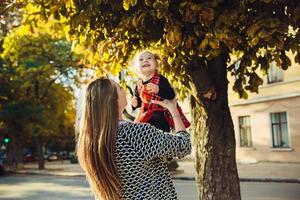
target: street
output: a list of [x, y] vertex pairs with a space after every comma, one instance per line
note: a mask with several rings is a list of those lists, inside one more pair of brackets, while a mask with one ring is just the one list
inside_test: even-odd
[[[52, 176], [26, 175], [10, 175], [8, 176], [0, 177], [0, 200], [65, 200], [69, 199], [76, 200], [91, 200], [93, 199], [90, 192], [89, 187], [84, 177], [74, 177]], [[242, 200], [300, 200], [300, 184], [284, 183], [260, 182], [241, 182]], [[175, 182], [179, 197], [180, 200], [196, 200], [197, 198], [195, 182], [191, 181], [176, 180]]]

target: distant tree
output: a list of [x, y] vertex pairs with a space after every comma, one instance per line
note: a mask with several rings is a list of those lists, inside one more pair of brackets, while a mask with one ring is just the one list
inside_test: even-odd
[[[75, 117], [76, 112], [75, 109], [74, 94], [72, 93], [69, 94], [64, 91], [61, 92], [63, 93], [57, 93], [52, 97], [57, 99], [57, 102], [53, 103], [58, 107], [54, 110], [60, 110], [64, 112], [57, 112], [58, 116], [56, 118], [55, 122], [57, 124], [57, 128], [56, 133], [50, 135], [50, 137], [47, 137], [45, 141], [49, 145], [50, 150], [58, 152], [63, 150], [66, 151], [74, 151], [75, 147], [75, 142], [74, 138], [75, 134]], [[51, 119], [50, 115], [48, 119]]]
[[76, 120], [69, 117], [74, 115], [75, 102], [74, 101], [72, 84], [74, 87], [78, 79], [78, 71], [81, 66], [80, 62], [80, 57], [71, 52], [71, 44], [62, 38], [56, 38], [46, 32], [36, 29], [31, 29], [29, 25], [17, 27], [13, 31], [6, 35], [3, 42], [2, 63], [0, 75], [1, 79], [1, 83], [4, 87], [0, 91], [0, 121], [3, 121], [12, 140], [9, 151], [9, 161], [15, 160], [15, 164], [22, 162], [22, 157], [23, 143], [31, 139], [35, 140], [39, 159], [39, 169], [44, 168], [43, 151], [43, 145], [49, 138], [60, 135], [60, 139], [64, 135], [68, 136], [69, 140], [70, 130], [64, 129], [70, 127], [70, 120]]
[[[299, 32], [300, 22], [300, 2], [296, 0], [177, 0], [68, 0], [55, 1], [45, 0], [33, 2], [20, 1], [28, 15], [23, 19], [34, 26], [43, 21], [59, 20], [64, 30], [69, 34], [68, 38], [75, 41], [84, 51], [91, 67], [98, 66], [100, 73], [117, 73], [121, 70], [125, 70], [130, 57], [137, 49], [149, 47], [159, 49], [163, 56], [162, 65], [162, 72], [169, 77], [178, 90], [180, 96], [190, 95], [193, 124], [194, 143], [196, 148], [196, 159], [197, 181], [199, 189], [199, 199], [240, 199], [240, 190], [235, 157], [235, 141], [233, 125], [228, 105], [227, 87], [228, 87], [227, 75], [228, 71], [236, 77], [233, 88], [243, 98], [247, 97], [247, 91], [258, 92], [258, 88], [263, 82], [257, 71], [267, 72], [270, 61], [275, 61], [280, 68], [287, 69], [291, 64], [290, 59], [286, 55], [287, 50], [295, 53], [295, 61], [300, 64], [300, 36]], [[234, 55], [240, 63], [238, 68], [233, 67], [235, 63], [230, 62], [230, 55]]]
[[[6, 1], [1, 1], [0, 4], [0, 53], [2, 53], [3, 49], [2, 45], [5, 37], [15, 27], [20, 26], [21, 17], [19, 13], [13, 10], [13, 11], [8, 13], [4, 11], [8, 8], [4, 7], [10, 2]], [[11, 93], [15, 89], [10, 88], [11, 82], [11, 76], [14, 76], [14, 69], [5, 68], [3, 60], [0, 56], [0, 86], [1, 84], [0, 91], [0, 106], [1, 116], [4, 116], [2, 112], [5, 109], [6, 103], [10, 101]], [[22, 154], [20, 144], [15, 142], [14, 138], [7, 134], [9, 131], [7, 125], [4, 121], [3, 117], [0, 117], [0, 129], [1, 127], [0, 136], [1, 141], [0, 143], [1, 145], [4, 137], [8, 137], [11, 141], [6, 145], [9, 149], [8, 160], [11, 164], [14, 156], [16, 160], [22, 160]], [[8, 107], [8, 113], [13, 107]], [[13, 124], [11, 123], [10, 127], [13, 127]], [[13, 146], [12, 143], [16, 143]], [[22, 104], [22, 102], [19, 103]], [[23, 108], [26, 109], [26, 107]]]

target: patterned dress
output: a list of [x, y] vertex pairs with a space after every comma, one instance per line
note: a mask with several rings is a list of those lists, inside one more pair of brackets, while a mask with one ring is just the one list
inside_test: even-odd
[[178, 200], [177, 195], [169, 171], [167, 167], [166, 158], [171, 157], [177, 157], [181, 158], [191, 153], [191, 145], [189, 132], [181, 131], [174, 134], [165, 133], [154, 127], [149, 124], [143, 123], [133, 123], [127, 122], [119, 125], [118, 133], [116, 141], [116, 163], [119, 177], [122, 184], [122, 200]]

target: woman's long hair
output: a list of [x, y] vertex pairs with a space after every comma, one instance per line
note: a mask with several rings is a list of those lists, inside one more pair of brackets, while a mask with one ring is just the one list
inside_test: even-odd
[[118, 124], [118, 95], [116, 85], [112, 80], [104, 78], [93, 80], [87, 87], [84, 102], [83, 114], [81, 119], [80, 130], [77, 143], [77, 155], [80, 164], [86, 172], [90, 185], [94, 194], [99, 198], [106, 200], [116, 200], [120, 199], [120, 180], [118, 179], [115, 161], [115, 146]]

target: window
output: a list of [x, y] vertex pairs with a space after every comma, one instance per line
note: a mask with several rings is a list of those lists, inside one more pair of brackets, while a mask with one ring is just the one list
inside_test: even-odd
[[252, 143], [251, 130], [250, 116], [240, 116], [239, 119], [239, 125], [240, 143], [240, 147], [252, 147]]
[[289, 142], [289, 138], [287, 124], [287, 119], [286, 112], [279, 112], [277, 113], [271, 113], [271, 123], [272, 133], [273, 147], [276, 148], [288, 148], [290, 147]]
[[239, 59], [234, 65], [234, 73], [235, 73], [234, 77], [236, 81], [238, 79], [238, 75], [235, 74], [238, 74], [238, 69], [239, 71], [241, 61]]
[[272, 83], [279, 82], [283, 81], [283, 70], [278, 67], [275, 62], [271, 62], [273, 63], [270, 63], [270, 68], [268, 70], [267, 75], [268, 83]]

